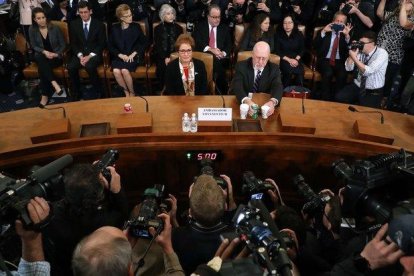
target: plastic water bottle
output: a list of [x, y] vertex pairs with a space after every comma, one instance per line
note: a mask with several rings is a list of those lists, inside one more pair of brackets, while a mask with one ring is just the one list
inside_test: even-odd
[[192, 114], [192, 115], [190, 127], [190, 131], [193, 132], [197, 132], [198, 127], [198, 123], [197, 118], [195, 113]]
[[188, 115], [188, 113], [184, 113], [184, 116], [182, 118], [182, 131], [185, 132], [189, 132], [190, 130], [190, 119]]

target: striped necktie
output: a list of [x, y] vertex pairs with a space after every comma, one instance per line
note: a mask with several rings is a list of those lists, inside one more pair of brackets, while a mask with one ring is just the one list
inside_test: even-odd
[[258, 70], [255, 78], [252, 92], [254, 93], [258, 92], [259, 84], [261, 77], [261, 70]]

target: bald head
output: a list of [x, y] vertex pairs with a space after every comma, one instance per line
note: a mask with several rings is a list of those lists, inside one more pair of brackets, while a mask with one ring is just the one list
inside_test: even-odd
[[252, 55], [252, 59], [253, 65], [256, 69], [264, 70], [263, 69], [266, 65], [269, 59], [270, 53], [270, 48], [269, 44], [263, 41], [261, 41], [256, 43], [253, 49]]
[[83, 239], [77, 246], [74, 251], [72, 262], [73, 271], [76, 276], [80, 275], [84, 276], [95, 275], [129, 275], [132, 251], [131, 246], [123, 232], [119, 229], [114, 227], [106, 226], [98, 229], [88, 236]]

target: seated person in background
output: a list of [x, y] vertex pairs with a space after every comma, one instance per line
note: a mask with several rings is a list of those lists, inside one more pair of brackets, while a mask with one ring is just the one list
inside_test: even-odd
[[376, 108], [380, 108], [381, 103], [383, 96], [383, 89], [385, 81], [385, 76], [388, 63], [388, 54], [384, 49], [377, 46], [376, 43], [376, 33], [369, 31], [362, 35], [359, 41], [362, 45], [362, 49], [353, 49], [349, 50], [349, 56], [345, 64], [346, 71], [352, 71], [355, 69], [359, 72], [351, 85], [350, 83], [335, 95], [336, 101], [344, 103], [355, 104]]
[[173, 229], [172, 236], [173, 247], [179, 258], [182, 266], [186, 274], [193, 273], [198, 265], [208, 262], [214, 255], [221, 242], [220, 238], [220, 234], [232, 230], [229, 226], [223, 222], [225, 210], [225, 197], [222, 189], [217, 183], [212, 176], [203, 174], [198, 177], [194, 184], [190, 187], [189, 196], [189, 202], [190, 206], [189, 213], [191, 220], [189, 225], [180, 227]]
[[68, 11], [67, 8], [68, 4], [68, 0], [58, 0], [55, 2], [57, 2], [53, 7], [48, 14], [48, 18], [51, 20], [58, 21], [67, 21], [67, 15]]
[[172, 6], [168, 4], [163, 4], [159, 12], [159, 16], [161, 21], [159, 25], [155, 27], [154, 32], [154, 54], [156, 58], [156, 75], [162, 89], [165, 83], [165, 74], [166, 68], [170, 60], [170, 54], [175, 51], [174, 46], [176, 41], [179, 35], [183, 33], [182, 27], [175, 22], [176, 18], [176, 11]]
[[252, 114], [252, 105], [255, 104], [252, 100], [250, 93], [262, 92], [271, 94], [270, 100], [264, 104], [270, 107], [268, 114], [268, 116], [272, 115], [276, 106], [280, 103], [283, 90], [281, 81], [280, 72], [278, 65], [269, 62], [270, 50], [269, 44], [265, 42], [261, 41], [254, 46], [252, 54], [252, 58], [238, 62], [235, 69], [235, 74], [232, 82], [231, 89], [236, 95], [239, 102], [248, 104], [250, 108], [249, 114]]
[[264, 41], [268, 43], [270, 47], [270, 51], [274, 53], [274, 33], [270, 26], [270, 20], [269, 15], [261, 13], [256, 16], [244, 35], [240, 47], [239, 51], [251, 51], [256, 43], [259, 41]]
[[[119, 229], [114, 227], [106, 226], [98, 229], [84, 239], [75, 247], [72, 262], [74, 276], [106, 275], [141, 275], [139, 269], [135, 268], [136, 263], [132, 263], [132, 254], [131, 245], [125, 233]], [[184, 274], [171, 244], [171, 228], [170, 219], [167, 214], [160, 214], [159, 217], [163, 220], [164, 228], [155, 239], [156, 243], [163, 248], [165, 267], [165, 275], [173, 275], [180, 276]], [[153, 236], [157, 233], [154, 228], [148, 229]]]
[[[42, 240], [42, 235], [39, 231], [33, 230], [25, 229], [21, 221], [17, 220], [15, 223], [15, 227], [16, 233], [20, 236], [22, 244], [22, 256], [19, 263], [17, 272], [12, 271], [10, 275], [50, 276], [50, 264], [45, 261]], [[30, 218], [34, 225], [35, 226], [43, 223], [49, 217], [49, 204], [42, 198], [36, 197], [31, 199], [27, 205], [27, 211]], [[0, 268], [0, 275], [2, 276], [9, 275]]]
[[117, 82], [123, 89], [126, 97], [135, 96], [133, 81], [130, 71], [135, 71], [138, 65], [143, 63], [143, 57], [147, 42], [147, 40], [141, 29], [139, 24], [135, 22], [132, 22], [132, 15], [130, 7], [125, 4], [120, 4], [116, 10], [116, 16], [120, 22], [120, 23], [113, 25], [109, 41], [108, 47], [112, 57], [112, 63], [113, 73]]
[[[303, 64], [301, 63], [301, 59], [303, 55], [305, 48], [305, 44], [303, 35], [298, 29], [297, 23], [295, 22], [293, 16], [288, 15], [283, 18], [283, 24], [278, 26], [277, 31], [275, 38], [276, 38], [275, 49], [276, 54], [280, 56], [280, 68], [282, 75], [282, 82], [284, 87], [290, 86], [293, 84], [303, 86], [304, 72]], [[292, 82], [292, 76], [295, 76], [295, 83]]]
[[29, 29], [29, 34], [32, 47], [35, 52], [35, 58], [38, 68], [38, 72], [40, 79], [40, 84], [42, 92], [41, 100], [39, 106], [43, 108], [48, 103], [48, 99], [55, 93], [59, 95], [63, 93], [64, 89], [58, 84], [53, 74], [53, 68], [62, 65], [62, 54], [66, 46], [64, 40], [63, 35], [60, 29], [47, 21], [46, 15], [42, 8], [37, 7], [33, 9], [32, 14], [33, 20], [33, 24]]
[[75, 100], [79, 100], [80, 92], [80, 84], [79, 69], [83, 67], [87, 71], [90, 81], [94, 88], [94, 90], [104, 96], [104, 91], [101, 85], [97, 70], [97, 68], [102, 61], [102, 52], [106, 44], [105, 28], [103, 23], [97, 19], [91, 17], [92, 13], [91, 4], [85, 1], [80, 1], [77, 7], [80, 17], [69, 24], [72, 52], [72, 57], [68, 65], [69, 76], [72, 84], [72, 94]]
[[172, 61], [170, 61], [167, 67], [165, 75], [165, 88], [164, 95], [184, 95], [189, 96], [200, 95], [204, 95], [208, 93], [207, 86], [208, 88], [207, 75], [204, 63], [200, 60], [192, 58], [192, 53], [194, 46], [194, 39], [188, 34], [181, 34], [177, 39], [175, 46], [178, 53], [178, 58]]
[[73, 251], [79, 241], [100, 227], [105, 226], [113, 226], [121, 228], [128, 215], [128, 208], [126, 196], [121, 186], [121, 180], [119, 175], [112, 166], [107, 168], [111, 174], [111, 180], [110, 185], [107, 181], [91, 164], [77, 164], [64, 174], [65, 195], [63, 199], [53, 204], [54, 216], [44, 231], [46, 242], [51, 246], [48, 258], [51, 262], [53, 271], [58, 275], [71, 275], [71, 269], [70, 264]]

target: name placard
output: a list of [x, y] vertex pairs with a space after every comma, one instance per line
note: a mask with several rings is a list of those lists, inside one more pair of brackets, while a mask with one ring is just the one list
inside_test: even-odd
[[198, 110], [198, 120], [201, 121], [231, 121], [232, 119], [232, 108], [211, 108], [199, 107]]

